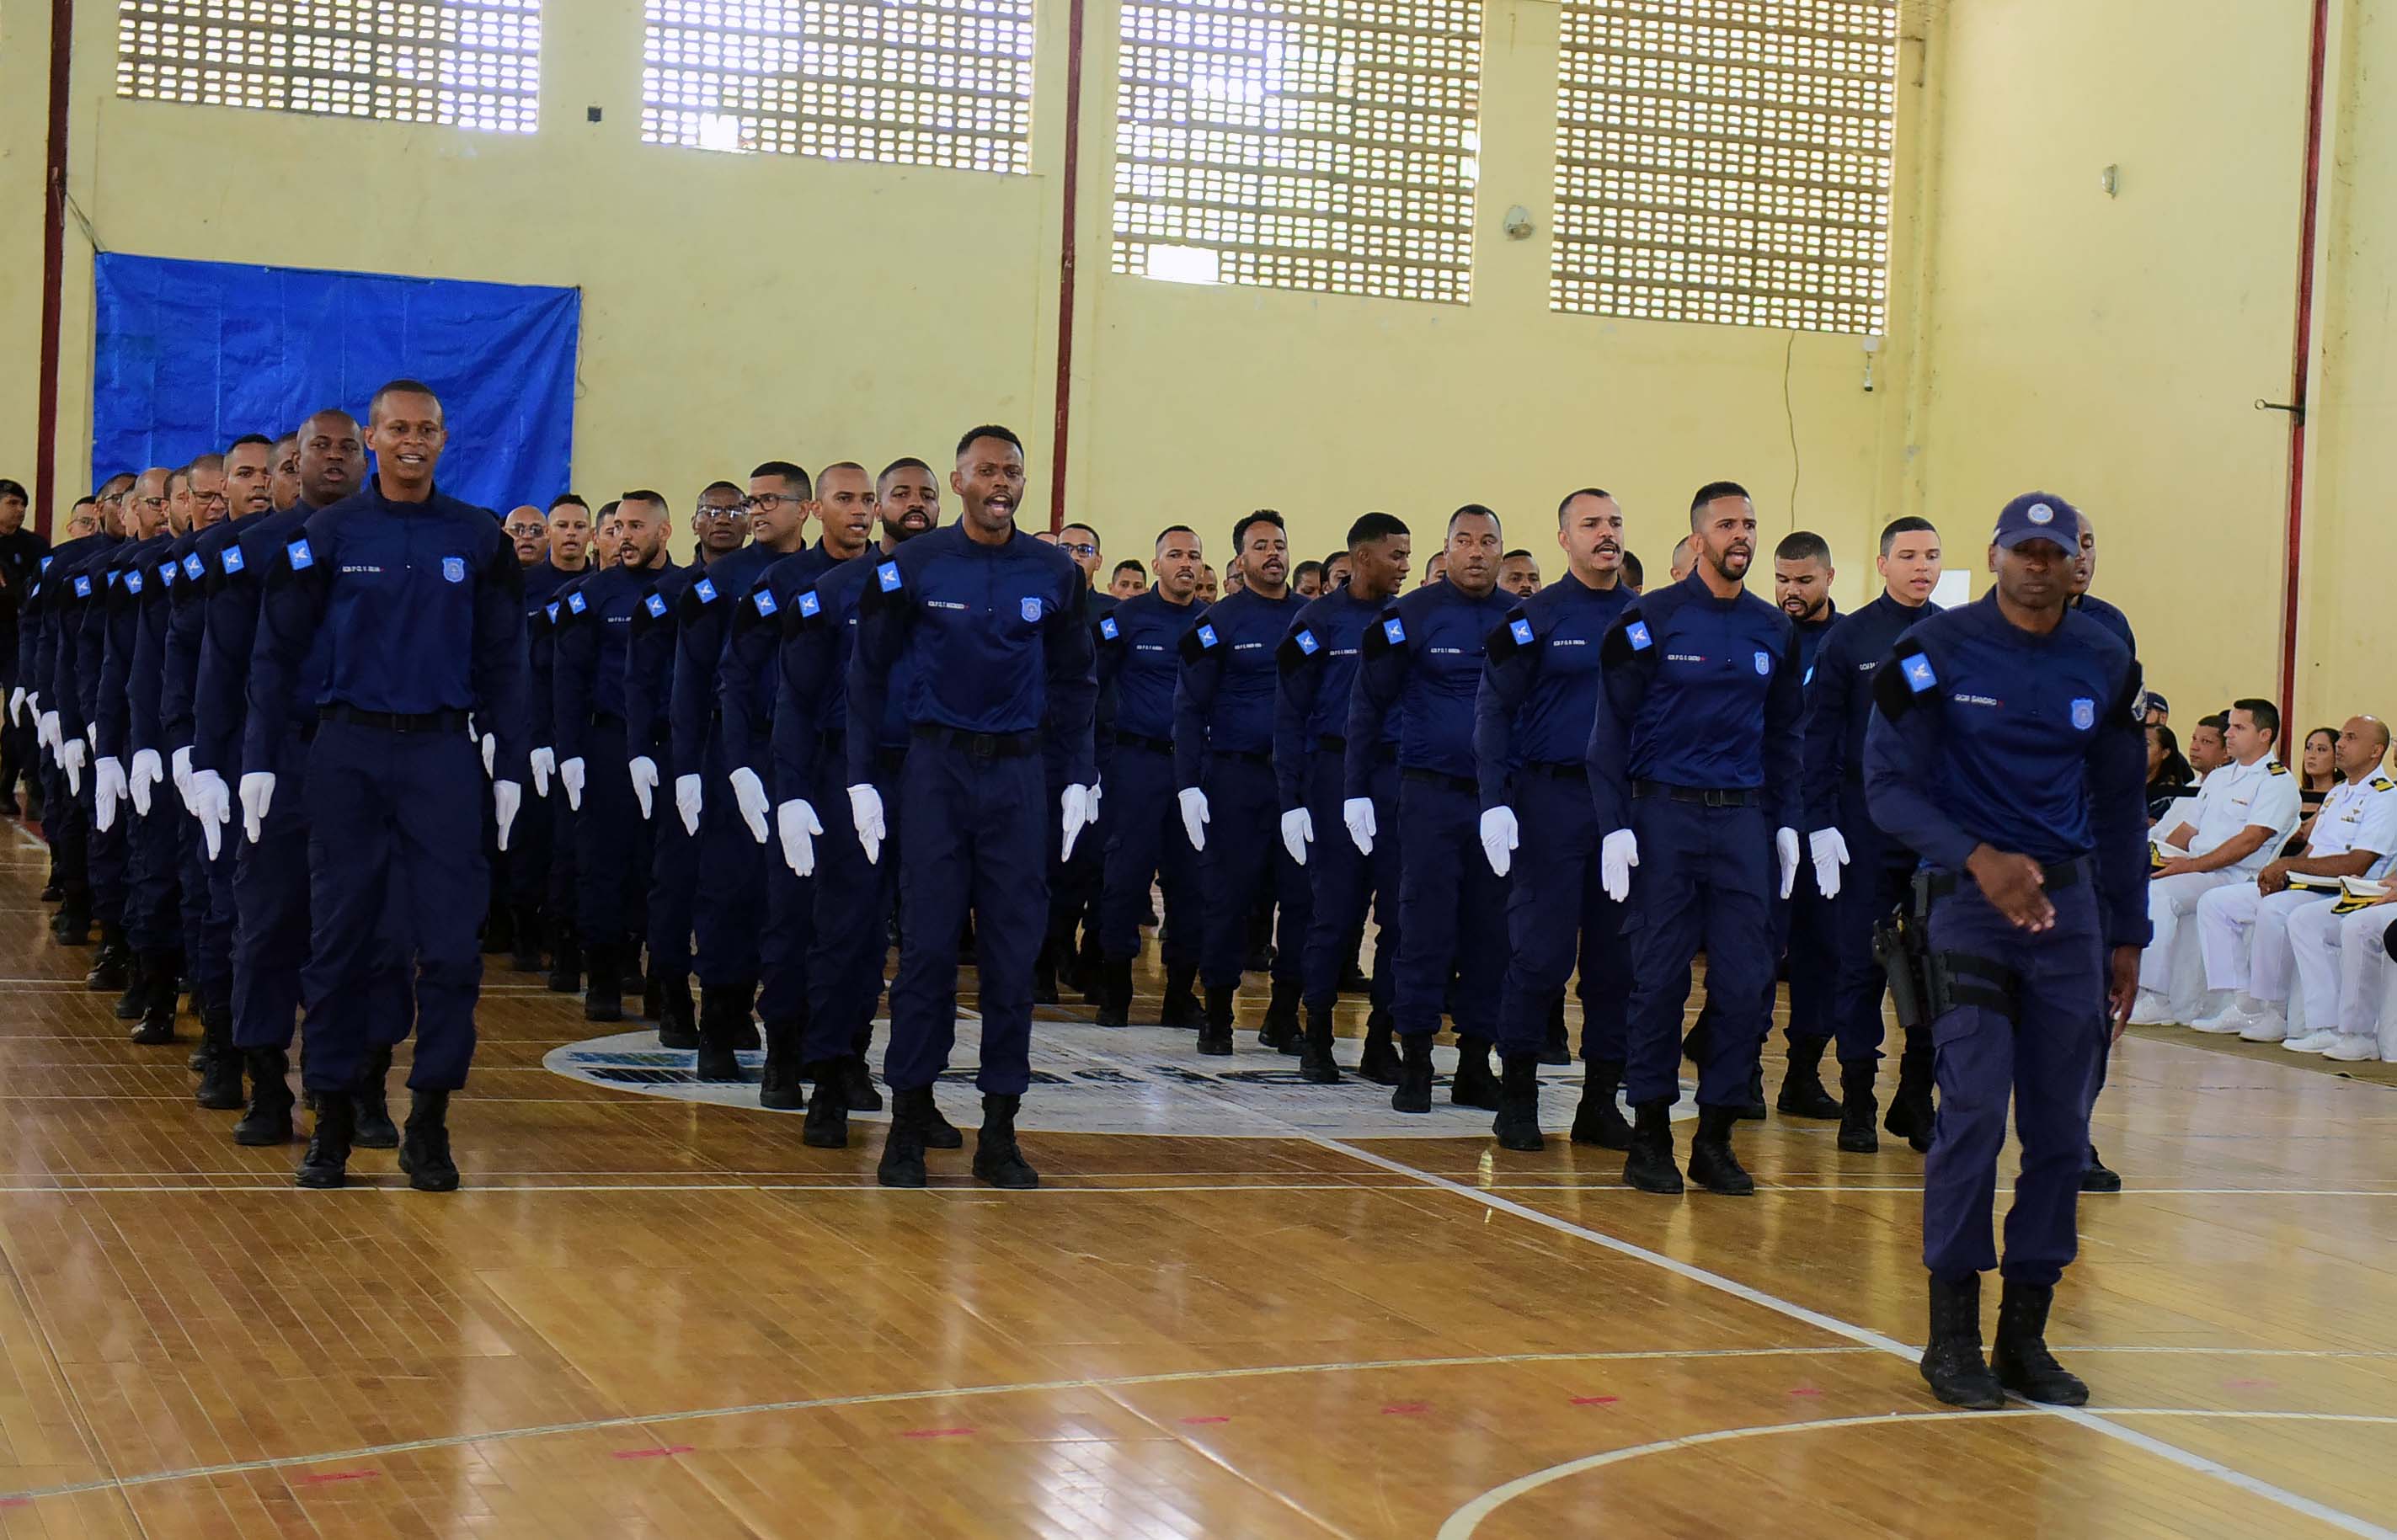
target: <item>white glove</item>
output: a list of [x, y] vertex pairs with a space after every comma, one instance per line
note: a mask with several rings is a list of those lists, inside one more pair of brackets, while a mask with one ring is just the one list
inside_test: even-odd
[[784, 860], [795, 875], [803, 878], [811, 876], [815, 864], [812, 837], [821, 836], [824, 831], [810, 804], [801, 798], [783, 802], [776, 810], [777, 826]]
[[87, 758], [87, 744], [83, 739], [66, 741], [58, 750], [57, 760], [68, 778], [71, 796], [80, 796], [81, 773]]
[[1181, 790], [1177, 795], [1183, 824], [1189, 842], [1195, 850], [1204, 851], [1206, 840], [1205, 830], [1211, 819], [1208, 798], [1202, 789], [1194, 787]]
[[1304, 866], [1307, 858], [1307, 847], [1314, 839], [1310, 812], [1306, 808], [1286, 810], [1281, 816], [1280, 826], [1283, 844], [1295, 863]]
[[1079, 833], [1095, 821], [1095, 788], [1078, 783], [1065, 785], [1061, 795], [1062, 830], [1061, 861], [1069, 860]]
[[145, 748], [136, 751], [128, 767], [128, 794], [138, 814], [146, 818], [150, 810], [152, 788], [165, 779], [164, 764], [155, 750]]
[[1851, 860], [1841, 832], [1834, 827], [1813, 831], [1809, 837], [1809, 847], [1818, 890], [1825, 899], [1836, 898], [1841, 887], [1841, 867]]
[[646, 755], [630, 759], [628, 767], [630, 776], [642, 818], [646, 821], [651, 818], [653, 808], [653, 794], [660, 783], [660, 775], [654, 759]]
[[39, 713], [36, 719], [37, 744], [47, 746], [53, 751], [54, 757], [60, 745], [59, 716], [54, 710]]
[[543, 746], [534, 748], [529, 753], [528, 763], [536, 796], [545, 798], [549, 796], [549, 781], [557, 770], [554, 747]]
[[496, 822], [496, 845], [499, 851], [505, 852], [509, 847], [510, 831], [522, 804], [522, 785], [514, 780], [500, 779], [492, 782]]
[[124, 765], [113, 756], [100, 757], [94, 765], [95, 802], [95, 828], [101, 832], [109, 830], [114, 823], [119, 803], [127, 796], [127, 782]]
[[487, 778], [492, 776], [495, 771], [496, 747], [496, 738], [494, 734], [486, 733], [481, 737], [480, 743], [481, 757]]
[[848, 787], [852, 812], [852, 823], [868, 864], [876, 863], [886, 834], [883, 806], [877, 790], [869, 783]]
[[1361, 853], [1370, 856], [1377, 829], [1373, 802], [1370, 797], [1352, 797], [1343, 800], [1343, 818], [1353, 842]]
[[1793, 828], [1783, 827], [1776, 830], [1774, 840], [1780, 873], [1780, 897], [1785, 900], [1790, 898], [1800, 860], [1800, 850], [1797, 833]]
[[583, 793], [586, 783], [586, 767], [583, 758], [577, 755], [557, 766], [558, 783], [564, 791], [570, 811], [579, 811]]
[[249, 771], [242, 774], [238, 783], [238, 797], [243, 808], [246, 837], [254, 845], [262, 837], [262, 824], [270, 810], [276, 783], [275, 774], [264, 771]]
[[28, 693], [24, 688], [20, 686], [13, 690], [8, 702], [8, 719], [13, 726], [19, 722]]
[[676, 805], [688, 834], [697, 835], [703, 808], [702, 777], [696, 773], [677, 776], [674, 788]]
[[231, 794], [221, 774], [213, 770], [200, 770], [193, 772], [184, 794], [187, 810], [199, 821], [210, 861], [221, 855], [223, 830], [230, 818]]
[[1100, 800], [1103, 788], [1100, 783], [1094, 780], [1088, 787], [1088, 803], [1090, 821], [1094, 824], [1098, 820]]
[[85, 726], [84, 739], [87, 743], [96, 743], [98, 736], [96, 722], [87, 722]]
[[732, 786], [737, 809], [756, 840], [762, 845], [769, 840], [767, 814], [771, 804], [761, 779], [752, 768], [743, 766], [730, 770], [729, 778]]
[[170, 760], [172, 781], [179, 794], [183, 797], [188, 806], [192, 773], [192, 748], [188, 745], [175, 749]]
[[1517, 819], [1510, 807], [1500, 806], [1485, 810], [1480, 814], [1480, 837], [1486, 858], [1494, 874], [1502, 877], [1508, 876], [1511, 865], [1511, 854], [1519, 846], [1520, 832]]
[[1625, 827], [1607, 834], [1601, 841], [1601, 884], [1608, 897], [1618, 904], [1626, 900], [1629, 891], [1631, 871], [1640, 862], [1636, 834]]

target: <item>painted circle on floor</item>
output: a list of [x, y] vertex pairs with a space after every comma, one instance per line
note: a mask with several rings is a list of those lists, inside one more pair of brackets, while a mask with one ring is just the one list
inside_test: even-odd
[[[1195, 1053], [1190, 1031], [1152, 1026], [1103, 1028], [1080, 1023], [1038, 1020], [1033, 1028], [1030, 1085], [1018, 1119], [1023, 1130], [1054, 1132], [1273, 1138], [1314, 1134], [1341, 1138], [1487, 1138], [1491, 1132], [1491, 1112], [1454, 1105], [1448, 1097], [1456, 1051], [1438, 1046], [1432, 1111], [1421, 1116], [1392, 1111], [1389, 1088], [1363, 1080], [1354, 1071], [1359, 1043], [1344, 1038], [1334, 1048], [1345, 1076], [1338, 1086], [1314, 1086], [1298, 1078], [1295, 1057], [1258, 1048], [1253, 1032], [1240, 1031], [1231, 1058], [1203, 1058]], [[762, 1051], [742, 1052], [746, 1083], [702, 1083], [693, 1078], [694, 1052], [660, 1048], [654, 1030], [638, 1030], [563, 1046], [545, 1055], [544, 1067], [570, 1078], [609, 1089], [691, 1102], [756, 1107]], [[946, 1112], [961, 1123], [979, 1121], [973, 1084], [979, 1051], [978, 1018], [960, 1011], [955, 1051], [937, 1091]], [[1583, 1077], [1577, 1064], [1540, 1069], [1542, 1126], [1555, 1138], [1570, 1129]], [[877, 1067], [889, 1024], [877, 1021], [873, 1058]], [[851, 1114], [854, 1118], [879, 1121], [883, 1114]]]

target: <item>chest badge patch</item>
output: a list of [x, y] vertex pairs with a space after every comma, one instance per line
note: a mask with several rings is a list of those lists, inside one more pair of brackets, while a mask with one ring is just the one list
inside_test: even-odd
[[1040, 621], [1042, 614], [1041, 601], [1036, 596], [1026, 596], [1020, 601], [1020, 614], [1025, 622], [1037, 623]]
[[452, 583], [460, 583], [465, 580], [466, 572], [465, 563], [461, 556], [446, 556], [442, 562], [442, 574], [445, 580]]
[[2070, 703], [2070, 717], [2073, 728], [2078, 730], [2088, 730], [2094, 726], [2096, 716], [2096, 703], [2093, 698], [2074, 698]]
[[1756, 673], [1761, 676], [1768, 676], [1771, 672], [1771, 657], [1768, 651], [1759, 649], [1753, 653], [1753, 662]]
[[1902, 664], [1905, 678], [1911, 691], [1918, 694], [1933, 690], [1937, 682], [1935, 674], [1928, 658], [1921, 654], [1914, 654], [1904, 658]]

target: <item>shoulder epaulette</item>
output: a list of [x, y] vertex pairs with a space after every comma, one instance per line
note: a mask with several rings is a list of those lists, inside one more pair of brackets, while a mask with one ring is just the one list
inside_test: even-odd
[[2269, 765], [2267, 774], [2272, 776], [2284, 776], [2290, 773], [2284, 763], [2273, 762]]
[[2385, 776], [2376, 776], [2368, 783], [2371, 789], [2377, 791], [2387, 791], [2397, 787], [2397, 783]]

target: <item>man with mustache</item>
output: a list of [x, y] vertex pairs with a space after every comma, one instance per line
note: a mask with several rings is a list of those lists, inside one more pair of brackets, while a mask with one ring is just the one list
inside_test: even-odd
[[1634, 975], [1627, 1019], [1627, 1097], [1637, 1115], [1624, 1180], [1640, 1190], [1678, 1195], [1684, 1185], [1674, 1158], [1669, 1109], [1679, 1096], [1679, 1029], [1700, 940], [1708, 955], [1707, 992], [1719, 1010], [1700, 1068], [1698, 1132], [1692, 1145], [1690, 1177], [1713, 1192], [1745, 1197], [1755, 1188], [1732, 1150], [1731, 1133], [1749, 1093], [1749, 1068], [1767, 1024], [1772, 978], [1770, 902], [1791, 891], [1798, 864], [1801, 679], [1794, 632], [1787, 615], [1743, 588], [1758, 538], [1755, 507], [1744, 488], [1724, 480], [1701, 487], [1691, 502], [1691, 576], [1627, 607], [1600, 645], [1604, 679], [1586, 753], [1600, 827], [1601, 878], [1609, 896], [1630, 904], [1626, 929]]
[[1502, 1071], [1496, 1133], [1503, 1147], [1541, 1149], [1535, 1070], [1546, 1024], [1578, 960], [1586, 1083], [1571, 1132], [1573, 1143], [1627, 1149], [1630, 1132], [1615, 1104], [1624, 1070], [1627, 959], [1620, 907], [1600, 883], [1598, 828], [1584, 758], [1587, 722], [1598, 707], [1600, 642], [1633, 596], [1621, 582], [1623, 515], [1614, 496], [1587, 487], [1569, 494], [1559, 505], [1558, 541], [1569, 563], [1564, 577], [1519, 602], [1486, 640], [1487, 658], [1477, 701], [1474, 743], [1484, 854], [1498, 877], [1513, 877], [1506, 909], [1509, 953], [1497, 1025]]

